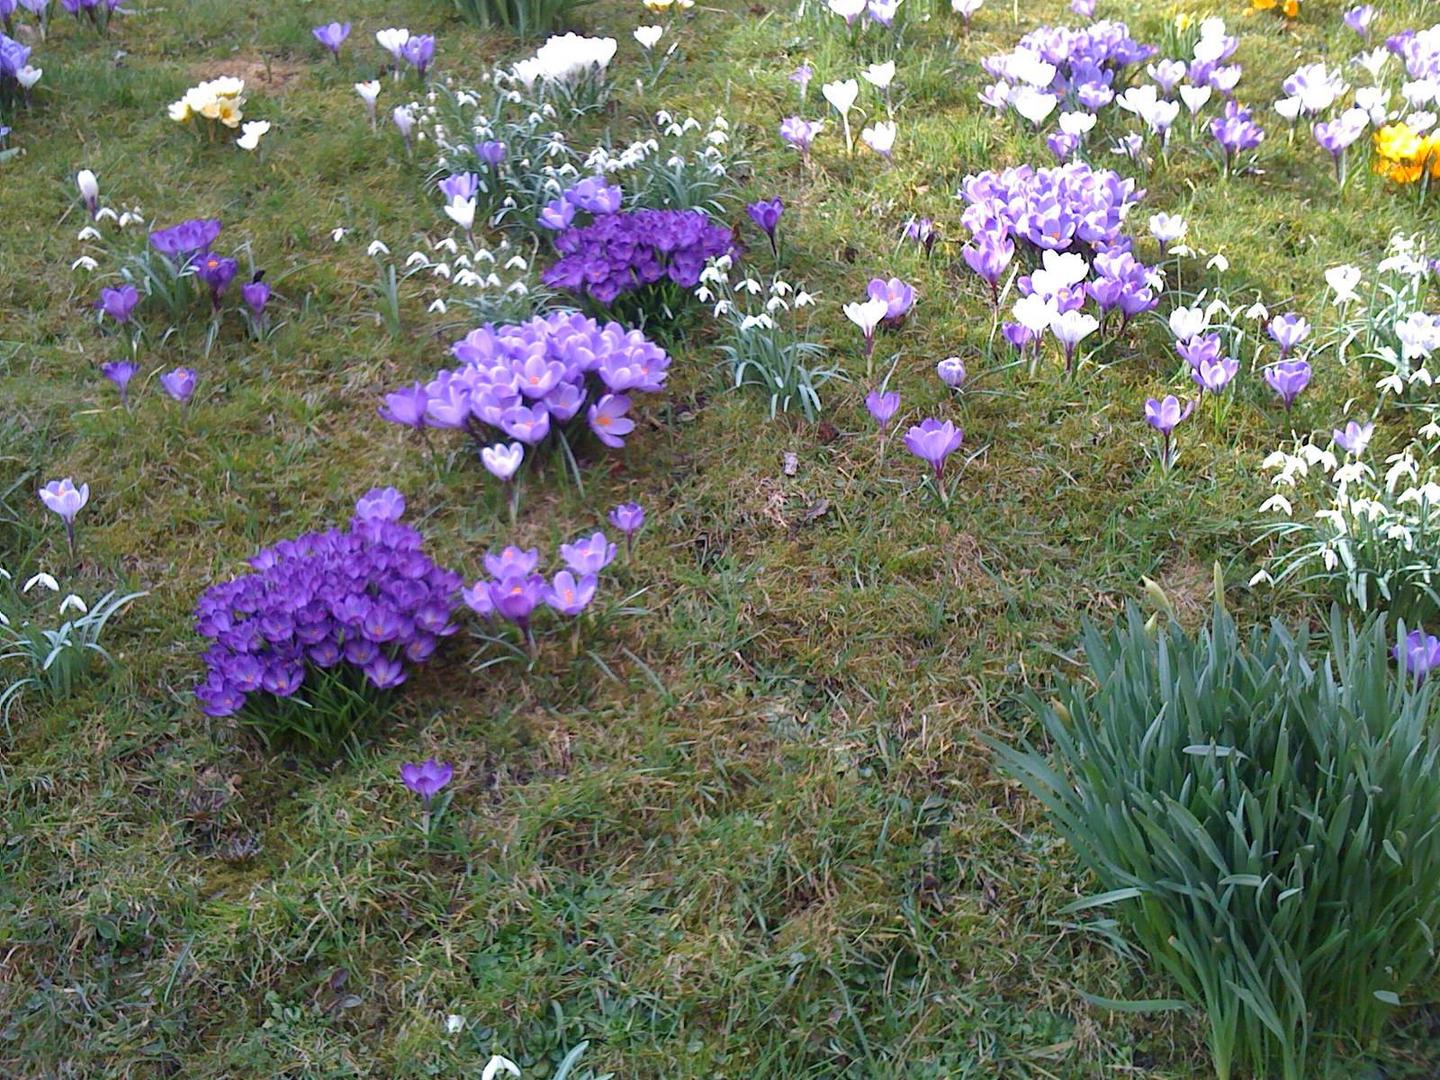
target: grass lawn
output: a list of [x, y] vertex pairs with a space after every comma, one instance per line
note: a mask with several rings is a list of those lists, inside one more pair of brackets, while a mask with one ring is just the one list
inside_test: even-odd
[[[22, 696], [0, 739], [0, 1074], [17, 1077], [476, 1077], [494, 1050], [540, 1078], [586, 1040], [577, 1075], [632, 1077], [1207, 1077], [1203, 1024], [1192, 1014], [1107, 1012], [1086, 998], [1168, 998], [1174, 989], [1063, 908], [1093, 889], [1034, 801], [996, 768], [986, 738], [1013, 741], [1037, 731], [1016, 695], [1075, 675], [1080, 618], [1108, 621], [1153, 578], [1198, 621], [1218, 562], [1242, 617], [1322, 617], [1328, 602], [1297, 587], [1251, 590], [1259, 506], [1271, 489], [1259, 463], [1294, 430], [1329, 431], [1375, 377], [1329, 357], [1291, 414], [1250, 374], [1222, 421], [1206, 408], [1187, 421], [1175, 470], [1157, 468], [1143, 401], [1181, 388], [1164, 320], [1148, 315], [1072, 381], [1049, 354], [1033, 376], [993, 346], [988, 292], [961, 260], [960, 181], [987, 168], [1052, 162], [1042, 138], [975, 101], [988, 79], [978, 65], [1036, 25], [1076, 20], [1054, 1], [987, 4], [967, 36], [945, 4], [910, 0], [897, 81], [894, 167], [870, 152], [846, 157], [833, 112], [808, 170], [774, 135], [799, 100], [788, 73], [808, 58], [819, 85], [879, 58], [789, 3], [701, 4], [667, 30], [683, 52], [650, 87], [632, 29], [652, 20], [638, 4], [603, 0], [580, 11], [583, 28], [619, 39], [612, 104], [574, 125], [576, 146], [653, 131], [653, 111], [728, 119], [741, 182], [725, 208], [766, 273], [772, 258], [744, 215], [751, 198], [780, 195], [783, 274], [819, 297], [815, 327], [850, 380], [825, 385], [820, 421], [768, 416], [764, 396], [731, 389], [702, 314], [675, 331], [667, 392], [644, 397], [628, 447], [583, 462], [583, 492], [554, 467], [529, 479], [512, 529], [499, 486], [457, 439], [435, 438], [436, 457], [375, 412], [382, 394], [435, 372], [471, 324], [462, 309], [428, 310], [446, 284], [424, 273], [401, 281], [398, 327], [383, 316], [373, 238], [403, 257], [445, 231], [424, 146], [411, 158], [391, 125], [372, 135], [352, 84], [383, 71], [374, 31], [400, 25], [437, 34], [436, 78], [471, 86], [530, 46], [469, 28], [443, 0], [134, 1], [104, 39], [57, 13], [33, 60], [45, 75], [10, 139], [24, 153], [0, 164], [0, 561], [19, 577], [46, 568], [89, 596], [120, 585], [148, 591], [106, 633], [117, 665], [55, 705]], [[194, 704], [203, 645], [191, 626], [196, 596], [263, 546], [349, 518], [356, 497], [385, 484], [403, 491], [437, 561], [475, 579], [484, 551], [513, 542], [551, 552], [628, 499], [646, 507], [649, 523], [604, 586], [604, 622], [578, 644], [551, 639], [534, 663], [497, 662], [472, 621], [411, 679], [384, 729], [335, 765], [265, 747]], [[1361, 169], [1341, 197], [1303, 125], [1292, 143], [1269, 105], [1296, 64], [1356, 48], [1333, 0], [1309, 0], [1295, 25], [1232, 2], [1212, 6], [1241, 37], [1242, 97], [1269, 131], [1256, 174], [1227, 179], [1190, 143], [1143, 177], [1137, 225], [1158, 209], [1185, 215], [1193, 247], [1227, 256], [1228, 271], [1184, 259], [1179, 297], [1213, 284], [1323, 319], [1322, 271], [1343, 261], [1373, 267], [1393, 231], [1435, 233], [1436, 211]], [[118, 340], [97, 330], [73, 175], [94, 169], [108, 206], [141, 209], [149, 228], [207, 215], [223, 220], [222, 246], [273, 284], [276, 331], [252, 342], [233, 311], [210, 342], [203, 310], [143, 352], [128, 412], [98, 371]], [[863, 404], [872, 383], [841, 305], [892, 273], [916, 286], [916, 310], [876, 348], [908, 425], [935, 414], [965, 427], [953, 496], [942, 506], [896, 435], [882, 443]], [[1434, 1078], [1440, 1060], [1440, 985], [1431, 982], [1365, 1056], [1342, 1055], [1335, 1075]], [[189, 85], [222, 73], [246, 78], [249, 116], [273, 122], [256, 154], [196, 138], [165, 116]], [[399, 765], [433, 756], [456, 764], [447, 810], [427, 841]], [[63, 475], [90, 483], [75, 562], [34, 490]], [[1157, 0], [1099, 1], [1142, 42], [1162, 42], [1177, 9]], [[1434, 4], [1401, 0], [1385, 7], [1382, 34], [1435, 22]], [[165, 398], [157, 375], [182, 364], [201, 376], [188, 410]], [[336, 17], [355, 24], [338, 64], [321, 51], [309, 28]], [[964, 357], [973, 385], [958, 398], [934, 377], [936, 360]], [[943, 228], [930, 257], [899, 232], [920, 214]], [[381, 116], [420, 90], [382, 77]]]

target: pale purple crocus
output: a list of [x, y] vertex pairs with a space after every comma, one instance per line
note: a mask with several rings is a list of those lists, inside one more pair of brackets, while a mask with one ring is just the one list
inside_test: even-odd
[[1279, 397], [1287, 410], [1291, 409], [1298, 396], [1309, 384], [1312, 374], [1311, 364], [1303, 360], [1284, 360], [1263, 369], [1266, 382]]
[[887, 430], [900, 405], [900, 395], [894, 391], [873, 390], [867, 395], [865, 402], [866, 408], [882, 433]]
[[1343, 24], [1363, 38], [1368, 38], [1371, 26], [1376, 14], [1376, 10], [1371, 4], [1363, 4], [1347, 10], [1343, 16]]
[[803, 162], [808, 166], [810, 159], [810, 148], [823, 125], [823, 121], [810, 121], [798, 116], [791, 116], [782, 120], [779, 129], [781, 139], [801, 154]]
[[596, 574], [612, 562], [616, 554], [616, 547], [601, 530], [596, 532], [590, 536], [578, 541], [560, 546], [559, 553], [568, 568], [580, 575]]
[[875, 278], [870, 281], [867, 288], [867, 296], [872, 300], [880, 300], [887, 304], [883, 322], [888, 325], [897, 325], [907, 315], [914, 303], [914, 291], [912, 287], [898, 278], [892, 277], [888, 279]]
[[546, 586], [543, 595], [544, 603], [559, 614], [571, 617], [579, 616], [589, 605], [595, 596], [598, 580], [594, 573], [584, 573], [578, 578], [569, 570], [562, 570], [557, 573], [550, 584]]
[[434, 799], [442, 789], [450, 783], [453, 777], [454, 769], [450, 763], [440, 763], [433, 757], [422, 763], [407, 763], [401, 765], [401, 776], [405, 786], [421, 798], [427, 815]]
[[999, 283], [1014, 256], [1015, 250], [1013, 242], [1005, 235], [996, 236], [989, 233], [982, 233], [962, 248], [962, 256], [969, 267], [987, 283], [991, 293], [992, 305], [998, 307], [999, 297]]
[[1194, 401], [1187, 401], [1183, 406], [1174, 395], [1167, 395], [1162, 399], [1147, 399], [1145, 406], [1145, 416], [1147, 423], [1162, 435], [1162, 465], [1167, 469], [1174, 465], [1175, 456], [1173, 452], [1173, 433], [1176, 427], [1188, 417], [1194, 408]]
[[1191, 368], [1192, 377], [1203, 393], [1218, 394], [1232, 381], [1238, 372], [1238, 361], [1229, 357], [1217, 357], [1213, 359], [1203, 359]]
[[776, 235], [777, 228], [784, 209], [783, 201], [778, 196], [770, 199], [762, 199], [748, 205], [746, 209], [750, 218], [766, 235], [772, 249], [772, 254], [778, 257], [778, 245]]
[[622, 533], [625, 538], [627, 561], [631, 554], [633, 538], [643, 527], [646, 517], [644, 509], [637, 503], [629, 502], [617, 505], [609, 511], [608, 518], [612, 525]]
[[1335, 444], [1354, 457], [1362, 455], [1368, 446], [1373, 434], [1374, 426], [1373, 422], [1359, 423], [1352, 420], [1347, 422], [1343, 428], [1331, 430]]
[[314, 27], [312, 33], [316, 40], [332, 53], [333, 57], [338, 61], [341, 47], [351, 31], [351, 23], [332, 22], [327, 24]]
[[806, 99], [809, 85], [814, 75], [814, 68], [808, 63], [802, 63], [789, 75], [789, 80], [798, 86], [802, 102]]
[[198, 376], [194, 369], [183, 367], [179, 367], [161, 376], [160, 381], [163, 389], [175, 400], [183, 406], [188, 406], [196, 387]]
[[957, 355], [940, 360], [936, 367], [937, 376], [948, 388], [959, 391], [967, 380], [967, 372], [963, 360]]
[[[917, 425], [910, 428], [903, 439], [908, 451], [931, 466], [938, 486], [942, 483], [945, 460], [963, 443], [963, 431], [948, 420], [943, 422], [934, 418], [927, 418]], [[942, 485], [941, 490], [943, 499], [944, 490]]]
[[587, 414], [590, 428], [604, 445], [613, 448], [621, 448], [625, 445], [623, 437], [633, 431], [635, 424], [627, 415], [631, 403], [628, 396], [619, 394], [604, 394], [596, 404], [590, 406]]
[[122, 404], [128, 411], [129, 407], [128, 392], [128, 385], [138, 370], [138, 366], [132, 362], [122, 360], [104, 363], [101, 367], [102, 374], [117, 388]]
[[406, 503], [404, 495], [397, 489], [392, 486], [373, 488], [358, 499], [356, 505], [356, 518], [361, 521], [384, 522], [398, 521], [405, 513]]
[[1417, 682], [1423, 680], [1431, 670], [1440, 665], [1440, 638], [1425, 634], [1423, 630], [1417, 629], [1408, 633], [1404, 639], [1394, 647], [1393, 655], [1404, 672], [1414, 677]]
[[88, 484], [82, 484], [77, 488], [70, 476], [59, 480], [51, 481], [42, 487], [38, 493], [41, 502], [64, 521], [67, 538], [67, 544], [72, 558], [75, 551], [75, 538], [74, 521], [80, 510], [87, 504], [90, 492]]
[[1267, 326], [1267, 332], [1280, 348], [1282, 359], [1286, 358], [1310, 333], [1311, 327], [1307, 320], [1293, 312], [1273, 317]]

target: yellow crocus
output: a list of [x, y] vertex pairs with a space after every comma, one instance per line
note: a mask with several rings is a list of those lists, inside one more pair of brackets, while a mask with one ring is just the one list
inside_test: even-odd
[[241, 109], [235, 101], [227, 98], [219, 100], [216, 119], [225, 126], [233, 129], [239, 127], [242, 119]]

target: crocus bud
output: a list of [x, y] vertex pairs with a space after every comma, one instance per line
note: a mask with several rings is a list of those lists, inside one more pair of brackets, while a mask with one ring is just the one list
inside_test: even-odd
[[93, 219], [97, 215], [99, 207], [99, 192], [98, 181], [93, 171], [86, 169], [80, 171], [76, 177], [76, 183], [83, 200]]

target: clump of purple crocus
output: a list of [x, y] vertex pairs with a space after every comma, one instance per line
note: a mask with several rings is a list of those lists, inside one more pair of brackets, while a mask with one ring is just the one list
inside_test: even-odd
[[150, 235], [151, 246], [168, 260], [177, 273], [186, 268], [197, 256], [208, 252], [221, 231], [221, 223], [215, 219], [191, 219], [170, 227], [154, 231]]
[[515, 625], [530, 648], [534, 649], [533, 615], [542, 605], [567, 618], [574, 618], [582, 614], [594, 600], [601, 572], [615, 559], [616, 548], [602, 532], [559, 547], [559, 555], [565, 566], [548, 580], [538, 572], [539, 550], [510, 546], [485, 554], [484, 565], [488, 576], [461, 590], [462, 599], [471, 610], [488, 620], [498, 617]]
[[[1114, 85], [1127, 67], [1144, 62], [1156, 53], [1156, 47], [1135, 41], [1124, 22], [1106, 20], [1078, 29], [1044, 25], [1024, 35], [1011, 52], [992, 56], [981, 62], [984, 69], [996, 82], [982, 93], [981, 100], [1002, 109], [1009, 107], [1016, 95], [1032, 99], [1039, 90], [1055, 104], [1071, 110], [1093, 112], [1110, 103], [1115, 97]], [[1037, 82], [1050, 73], [1049, 82]]]
[[959, 193], [966, 205], [961, 220], [975, 237], [988, 236], [996, 240], [1008, 236], [1035, 249], [1066, 251], [1078, 243], [1099, 251], [1128, 250], [1129, 240], [1121, 234], [1126, 215], [1145, 193], [1136, 189], [1135, 181], [1108, 170], [1095, 170], [1082, 161], [1038, 170], [1028, 165], [966, 176]]
[[375, 489], [361, 499], [348, 527], [307, 534], [263, 550], [249, 560], [252, 572], [209, 587], [199, 598], [195, 612], [197, 632], [212, 643], [203, 656], [207, 674], [195, 693], [207, 715], [223, 718], [250, 709], [257, 720], [290, 697], [318, 708], [325, 689], [341, 681], [348, 695], [370, 698], [403, 684], [408, 664], [422, 664], [457, 627], [452, 620], [461, 583], [459, 575], [436, 565], [424, 551], [422, 535], [400, 521], [406, 501], [393, 489]]
[[1281, 400], [1287, 410], [1291, 409], [1298, 396], [1308, 385], [1312, 376], [1312, 367], [1306, 360], [1281, 360], [1265, 368], [1263, 374], [1266, 382]]
[[554, 244], [561, 257], [541, 274], [546, 285], [590, 298], [606, 307], [622, 295], [653, 285], [672, 283], [687, 291], [694, 288], [707, 261], [722, 255], [739, 256], [740, 252], [730, 229], [715, 223], [700, 210], [642, 210], [599, 214], [586, 226], [566, 228], [555, 236]]
[[657, 392], [663, 387], [670, 360], [667, 354], [637, 330], [628, 330], [616, 323], [600, 324], [577, 313], [556, 313], [516, 325], [486, 326], [471, 332], [451, 348], [461, 366], [440, 372], [433, 380], [387, 395], [379, 411], [384, 419], [416, 429], [437, 428], [467, 431], [483, 447], [500, 440], [514, 440], [530, 449], [568, 425], [578, 429], [582, 423], [605, 445], [619, 449], [634, 425], [628, 414], [632, 394]]

